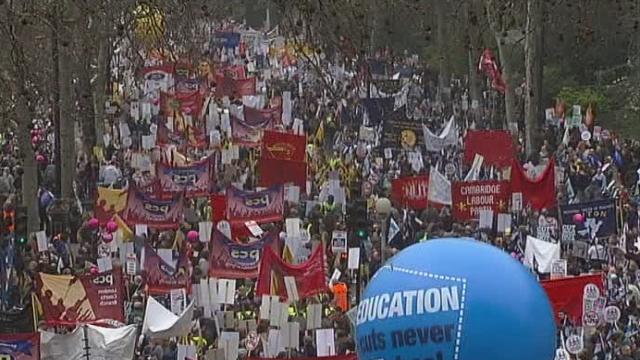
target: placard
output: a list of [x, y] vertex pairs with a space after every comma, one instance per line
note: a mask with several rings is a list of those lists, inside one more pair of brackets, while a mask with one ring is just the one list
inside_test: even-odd
[[565, 259], [557, 259], [552, 262], [551, 267], [551, 271], [550, 275], [551, 279], [556, 279], [563, 278], [567, 276], [567, 260]]
[[333, 253], [347, 252], [347, 232], [345, 231], [334, 230], [332, 234], [332, 249]]
[[584, 348], [584, 345], [582, 336], [578, 335], [571, 335], [566, 339], [565, 343], [567, 351], [571, 354], [576, 355], [580, 353]]
[[334, 329], [317, 329], [316, 332], [317, 356], [320, 357], [335, 356], [336, 354], [334, 334]]
[[35, 233], [37, 242], [38, 251], [40, 252], [44, 252], [48, 250], [48, 239], [46, 234], [45, 231], [39, 231]]
[[360, 248], [349, 248], [348, 257], [348, 269], [351, 270], [358, 270], [359, 268], [360, 256]]
[[611, 324], [615, 324], [619, 320], [621, 316], [621, 312], [619, 308], [616, 306], [607, 306], [603, 311], [603, 315], [604, 321]]
[[493, 211], [491, 210], [480, 210], [479, 213], [479, 229], [492, 229], [493, 227]]
[[521, 192], [515, 192], [513, 193], [512, 194], [512, 203], [511, 203], [513, 212], [514, 211], [521, 211], [523, 207], [523, 197]]
[[137, 236], [141, 236], [145, 237], [148, 236], [148, 226], [145, 224], [135, 224], [135, 235]]

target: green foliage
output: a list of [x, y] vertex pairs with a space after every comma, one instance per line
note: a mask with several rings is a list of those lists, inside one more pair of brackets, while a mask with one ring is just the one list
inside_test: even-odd
[[563, 86], [557, 94], [557, 98], [564, 101], [568, 106], [575, 105], [581, 105], [585, 110], [588, 105], [593, 105], [600, 112], [607, 112], [610, 108], [610, 102], [604, 90], [593, 86], [576, 86], [572, 87], [568, 86]]

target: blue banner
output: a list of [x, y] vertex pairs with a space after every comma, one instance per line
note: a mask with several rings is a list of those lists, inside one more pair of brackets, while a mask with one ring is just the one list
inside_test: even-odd
[[[585, 239], [590, 240], [596, 238], [608, 237], [617, 233], [616, 209], [615, 200], [610, 199], [584, 203], [567, 205], [560, 208], [563, 227], [562, 230], [562, 237], [564, 241], [570, 241], [578, 239]], [[582, 214], [581, 219], [576, 219], [576, 214]]]

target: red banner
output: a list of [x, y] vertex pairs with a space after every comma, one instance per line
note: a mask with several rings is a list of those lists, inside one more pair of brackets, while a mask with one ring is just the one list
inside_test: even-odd
[[591, 275], [542, 281], [541, 284], [547, 294], [552, 305], [557, 323], [561, 325], [560, 313], [566, 314], [574, 325], [579, 325], [582, 323], [583, 307], [583, 301], [584, 287], [590, 283], [596, 285], [603, 293], [604, 290], [602, 274]]
[[280, 221], [283, 219], [284, 205], [284, 187], [281, 185], [272, 187], [266, 190], [257, 192], [248, 192], [231, 187], [227, 189], [227, 207], [226, 214], [230, 222], [238, 222], [243, 223], [249, 221], [254, 221], [258, 223], [264, 223]]
[[258, 146], [262, 140], [263, 131], [272, 129], [273, 127], [281, 122], [281, 107], [270, 108], [261, 110], [244, 106], [244, 119], [240, 119], [233, 116], [231, 117], [232, 123], [232, 134], [234, 142], [246, 147], [253, 147]]
[[130, 187], [127, 202], [127, 206], [123, 212], [123, 219], [130, 224], [145, 224], [152, 228], [163, 229], [168, 229], [177, 228], [183, 220], [184, 204], [181, 195], [171, 200], [157, 200], [133, 188]]
[[39, 348], [40, 340], [40, 333], [34, 333], [1, 334], [0, 335], [0, 359], [4, 359], [7, 355], [6, 359], [15, 360], [40, 360], [40, 354]]
[[294, 265], [288, 264], [268, 247], [264, 249], [263, 255], [260, 265], [260, 269], [256, 287], [256, 296], [275, 294], [285, 301], [288, 297], [287, 290], [284, 281], [284, 277], [294, 277], [298, 293], [300, 299], [326, 292], [329, 290], [327, 285], [326, 268], [323, 246], [320, 244], [305, 263]]
[[216, 96], [219, 98], [226, 96], [237, 98], [247, 95], [256, 95], [256, 78], [254, 77], [243, 79], [234, 79], [230, 77], [220, 76], [216, 76]]
[[237, 80], [242, 79], [246, 79], [246, 74], [245, 67], [241, 65], [227, 65], [229, 66], [224, 66], [220, 68], [216, 68], [216, 76], [224, 78], [225, 77], [235, 79]]
[[495, 213], [506, 213], [510, 212], [509, 208], [510, 194], [508, 181], [501, 181], [488, 180], [484, 181], [464, 182], [454, 182], [452, 185], [452, 201], [453, 205], [452, 214], [455, 219], [463, 221], [467, 220], [478, 219], [480, 210], [491, 210]]
[[226, 195], [222, 194], [212, 194], [210, 197], [210, 203], [212, 210], [212, 221], [215, 225], [218, 222], [227, 218], [226, 213]]
[[260, 261], [265, 247], [269, 247], [273, 246], [274, 251], [278, 252], [278, 232], [272, 232], [267, 234], [259, 241], [248, 244], [241, 244], [227, 238], [221, 232], [214, 230], [212, 234], [209, 261], [209, 277], [232, 279], [250, 279], [257, 278]]
[[504, 130], [468, 130], [464, 142], [465, 146], [464, 159], [466, 163], [471, 164], [476, 154], [484, 156], [484, 163], [488, 166], [504, 167], [508, 166], [515, 153], [511, 132]]
[[112, 271], [96, 274], [86, 274], [78, 277], [69, 275], [54, 275], [42, 273], [38, 273], [35, 279], [36, 295], [42, 307], [45, 321], [52, 325], [67, 325], [81, 323], [96, 323], [102, 320], [114, 320], [124, 324], [124, 299], [122, 273], [119, 267]]
[[406, 177], [392, 180], [392, 198], [395, 203], [402, 207], [406, 207], [417, 210], [421, 210], [426, 208], [428, 204], [428, 196], [429, 176], [420, 176], [416, 177]]
[[191, 285], [190, 272], [191, 274], [191, 265], [186, 253], [181, 254], [176, 263], [175, 267], [171, 264], [166, 263], [149, 244], [145, 243], [144, 248], [144, 255], [141, 261], [143, 265], [143, 272], [147, 286], [150, 292], [154, 293], [166, 291], [172, 289], [177, 289], [184, 288], [190, 291]]
[[201, 161], [185, 166], [178, 166], [174, 167], [168, 166], [162, 163], [158, 163], [157, 168], [157, 175], [160, 181], [161, 189], [165, 196], [167, 195], [171, 197], [175, 194], [184, 192], [187, 198], [206, 196], [210, 194], [210, 189], [213, 177], [213, 167], [210, 157]]
[[532, 208], [539, 211], [544, 208], [549, 209], [553, 209], [556, 205], [555, 178], [555, 162], [552, 158], [547, 167], [537, 178], [532, 180], [528, 178], [525, 170], [515, 158], [512, 162], [511, 173], [511, 189], [512, 193], [522, 193], [523, 206], [531, 205]]
[[261, 158], [258, 162], [258, 170], [260, 175], [259, 180], [260, 187], [268, 187], [290, 183], [292, 183], [300, 188], [302, 192], [306, 191], [307, 169], [307, 163], [303, 162], [282, 160], [269, 159]]
[[191, 116], [194, 120], [199, 117], [203, 103], [203, 98], [199, 91], [193, 91], [191, 92], [171, 94], [163, 92], [161, 94], [161, 108], [164, 115], [168, 117], [175, 117], [174, 114], [178, 113]]
[[304, 136], [281, 132], [275, 131], [264, 131], [262, 141], [262, 150], [261, 157], [267, 159], [284, 160], [301, 162], [305, 162], [306, 144], [306, 137]]

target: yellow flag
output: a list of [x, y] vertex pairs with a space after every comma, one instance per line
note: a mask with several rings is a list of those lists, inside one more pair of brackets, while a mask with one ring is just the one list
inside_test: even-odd
[[122, 241], [129, 241], [133, 240], [134, 234], [133, 232], [123, 219], [117, 214], [115, 214], [112, 219], [118, 226], [122, 233]]
[[126, 207], [127, 201], [127, 190], [125, 189], [122, 190], [118, 189], [112, 189], [105, 187], [97, 187], [98, 194], [98, 198], [96, 202], [97, 206], [101, 206], [104, 211], [113, 211], [118, 212], [122, 211]]
[[318, 144], [323, 144], [324, 142], [325, 131], [324, 130], [324, 121], [321, 121], [316, 132], [315, 136], [316, 142], [317, 140]]
[[288, 263], [292, 264], [294, 259], [293, 253], [289, 247], [290, 246], [284, 245], [284, 246], [282, 254], [282, 259]]

